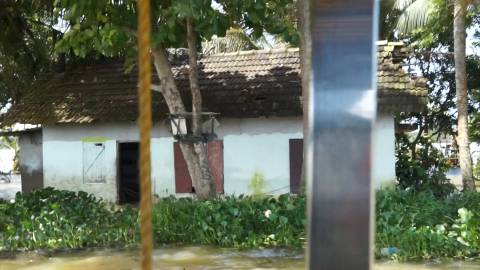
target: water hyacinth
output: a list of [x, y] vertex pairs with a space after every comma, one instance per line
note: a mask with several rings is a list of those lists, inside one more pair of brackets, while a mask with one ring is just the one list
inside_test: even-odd
[[[199, 244], [229, 247], [270, 247], [275, 246], [299, 248], [303, 247], [305, 236], [305, 199], [301, 197], [292, 197], [284, 195], [279, 197], [229, 197], [200, 201], [193, 199], [183, 199], [167, 198], [161, 199], [154, 207], [153, 213], [154, 237], [157, 244]], [[18, 194], [14, 203], [0, 203], [0, 251], [47, 249], [72, 249], [92, 247], [132, 247], [139, 245], [138, 209], [131, 206], [110, 207], [102, 201], [84, 192], [60, 191], [48, 188], [26, 195]]]
[[[480, 252], [480, 193], [464, 193], [456, 192], [444, 197], [438, 197], [429, 192], [416, 192], [412, 190], [385, 190], [377, 193], [376, 252], [377, 257], [386, 257], [398, 260], [417, 260], [448, 257], [459, 259], [477, 257]], [[381, 247], [391, 247], [397, 247], [400, 252], [393, 254], [382, 254]]]
[[[201, 201], [190, 198], [177, 199], [172, 197], [160, 199], [153, 208], [153, 220], [154, 238], [156, 245], [169, 244], [203, 245], [244, 248], [273, 247], [304, 248], [306, 239], [305, 197], [283, 195], [278, 197], [258, 196], [222, 197]], [[120, 206], [111, 207], [100, 200], [84, 192], [59, 191], [52, 189], [37, 190], [29, 195], [18, 194], [14, 203], [0, 201], [0, 251], [32, 250], [37, 249], [72, 249], [92, 247], [135, 247], [139, 245], [138, 209], [131, 206]], [[477, 257], [480, 252], [480, 193], [453, 193], [445, 197], [436, 197], [433, 193], [399, 190], [378, 191], [376, 201], [376, 242], [375, 249], [377, 257], [399, 260], [416, 260], [438, 258], [468, 258]]]

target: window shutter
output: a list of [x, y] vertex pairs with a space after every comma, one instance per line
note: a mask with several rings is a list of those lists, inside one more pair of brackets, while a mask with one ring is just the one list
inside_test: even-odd
[[176, 193], [192, 193], [192, 181], [189, 174], [187, 165], [182, 152], [180, 146], [178, 142], [174, 142], [174, 161], [175, 177], [175, 181]]
[[[216, 140], [208, 142], [208, 158], [211, 171], [216, 185], [216, 189], [217, 193], [224, 193], [224, 172], [223, 141], [221, 140]], [[179, 144], [178, 142], [174, 142], [174, 158], [175, 180], [176, 193], [191, 193], [193, 185], [192, 184], [192, 180], [188, 171], [188, 168]]]
[[290, 193], [298, 193], [300, 185], [302, 175], [303, 159], [303, 139], [289, 139], [289, 149], [290, 171]]

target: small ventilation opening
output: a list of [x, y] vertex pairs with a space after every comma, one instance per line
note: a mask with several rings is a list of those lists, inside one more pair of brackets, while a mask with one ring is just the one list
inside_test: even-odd
[[128, 143], [120, 143], [119, 145], [118, 174], [119, 172], [119, 203], [138, 203], [140, 199], [139, 184], [139, 171], [138, 167], [139, 159], [139, 143], [135, 142]]

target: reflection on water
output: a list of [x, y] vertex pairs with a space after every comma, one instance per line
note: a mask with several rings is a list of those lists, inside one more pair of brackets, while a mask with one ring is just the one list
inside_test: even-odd
[[[253, 269], [257, 270], [292, 269], [305, 269], [304, 255], [298, 251], [272, 249], [243, 251], [232, 249], [223, 249], [204, 247], [171, 247], [156, 250], [154, 254], [154, 269], [171, 270], [202, 270], [225, 269]], [[21, 254], [12, 259], [0, 259], [0, 270], [26, 269], [31, 270], [81, 270], [88, 269], [121, 270], [139, 269], [139, 257], [137, 251], [88, 251], [75, 253], [62, 254], [49, 258], [32, 253]], [[469, 263], [431, 264], [424, 265], [416, 264], [402, 264], [388, 262], [375, 264], [375, 270], [405, 270], [409, 269], [432, 270], [459, 269], [465, 270], [480, 269], [480, 264]]]

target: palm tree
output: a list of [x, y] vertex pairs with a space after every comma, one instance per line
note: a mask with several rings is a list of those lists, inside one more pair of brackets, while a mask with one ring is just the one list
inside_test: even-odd
[[208, 41], [202, 42], [202, 53], [207, 55], [221, 53], [234, 52], [246, 50], [254, 50], [259, 48], [255, 41], [252, 40], [242, 29], [238, 28], [230, 28], [226, 33], [225, 37], [215, 37]]
[[[452, 0], [454, 9], [453, 29], [454, 33], [454, 54], [457, 107], [458, 112], [457, 127], [457, 141], [459, 149], [459, 161], [462, 174], [462, 179], [464, 190], [475, 190], [475, 186], [468, 133], [468, 96], [466, 74], [466, 28], [465, 24], [467, 9], [470, 5], [476, 4], [474, 0]], [[397, 23], [397, 31], [401, 33], [406, 33], [423, 26], [430, 20], [432, 12], [433, 0], [396, 0], [395, 7], [402, 12]]]
[[18, 148], [17, 143], [17, 142], [14, 137], [9, 137], [3, 136], [5, 137], [0, 137], [0, 149], [10, 149], [15, 150]]

